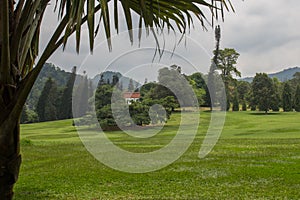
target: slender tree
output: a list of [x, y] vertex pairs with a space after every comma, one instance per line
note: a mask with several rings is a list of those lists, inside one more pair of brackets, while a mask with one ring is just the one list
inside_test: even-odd
[[239, 111], [239, 100], [238, 93], [236, 90], [234, 93], [233, 101], [232, 104], [233, 102], [232, 111]]
[[216, 92], [215, 79], [215, 75], [217, 67], [217, 60], [219, 52], [220, 41], [221, 37], [221, 30], [219, 24], [215, 29], [215, 33], [216, 47], [213, 53], [214, 53], [214, 57], [213, 57], [212, 61], [208, 75], [208, 79], [206, 91], [206, 94], [209, 94], [209, 99], [208, 103], [210, 104], [210, 109], [212, 112], [214, 105], [215, 107], [216, 99]]
[[66, 86], [63, 92], [60, 105], [59, 108], [59, 119], [68, 119], [72, 118], [72, 94], [75, 80], [76, 76], [76, 67], [75, 65], [72, 69], [72, 73], [69, 78]]
[[78, 86], [75, 92], [75, 99], [76, 99], [74, 107], [74, 117], [81, 117], [85, 115], [88, 110], [88, 100], [89, 96], [88, 81], [87, 76], [84, 71], [84, 76], [82, 77]]
[[292, 95], [291, 88], [288, 82], [284, 83], [284, 84], [282, 96], [282, 104], [284, 112], [288, 112], [292, 111]]
[[300, 112], [300, 85], [298, 85], [295, 93], [294, 104], [295, 111]]
[[[175, 23], [184, 34], [193, 22], [193, 14], [197, 16], [197, 20], [203, 25], [208, 17], [204, 15], [203, 8], [210, 8], [213, 17], [218, 17], [219, 12], [223, 13], [223, 8], [230, 8], [230, 0], [218, 1], [220, 0], [204, 1], [169, 1], [165, 0], [155, 1], [143, 1], [133, 0], [133, 1], [83, 0], [56, 1], [56, 5], [60, 19], [56, 28], [42, 52], [39, 52], [40, 30], [46, 9], [49, 4], [49, 0], [1, 0], [0, 5], [0, 105], [1, 110], [0, 123], [0, 200], [12, 199], [13, 195], [13, 187], [18, 178], [19, 169], [21, 162], [19, 137], [20, 133], [19, 124], [19, 120], [22, 109], [28, 95], [44, 64], [51, 55], [60, 47], [66, 44], [70, 35], [76, 32], [76, 50], [79, 52], [81, 34], [81, 25], [87, 21], [90, 41], [90, 49], [92, 50], [94, 46], [95, 29], [99, 26], [95, 26], [95, 15], [100, 11], [101, 22], [104, 26], [104, 31], [107, 38], [109, 50], [111, 47], [111, 34], [110, 25], [111, 19], [108, 2], [114, 3], [114, 24], [116, 29], [119, 30], [118, 9], [120, 4], [124, 11], [125, 19], [129, 32], [130, 40], [133, 41], [132, 26], [133, 21], [131, 16], [133, 12], [140, 16], [140, 29], [143, 25], [154, 34], [156, 34], [155, 28], [164, 28], [173, 29]], [[164, 52], [158, 47], [160, 53]]]
[[281, 100], [279, 90], [280, 83], [278, 79], [277, 78], [273, 78], [273, 83], [274, 93], [272, 95], [272, 99], [271, 108], [272, 110], [277, 112], [278, 111], [280, 110], [280, 102]]
[[38, 115], [40, 123], [41, 122], [55, 120], [57, 119], [56, 100], [57, 96], [57, 88], [55, 83], [50, 77], [46, 82], [39, 99], [36, 107], [36, 111]]

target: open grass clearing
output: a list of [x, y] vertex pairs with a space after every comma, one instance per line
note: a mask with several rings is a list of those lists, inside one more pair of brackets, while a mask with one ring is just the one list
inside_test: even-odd
[[[15, 199], [27, 200], [38, 199], [89, 199], [93, 200], [100, 199], [300, 199], [300, 113], [282, 113], [270, 115], [266, 115], [249, 112], [227, 112], [226, 124], [219, 140], [212, 152], [204, 160], [197, 157], [210, 117], [209, 112], [201, 112], [200, 125], [196, 139], [185, 154], [175, 162], [167, 167], [158, 171], [144, 174], [130, 174], [113, 170], [100, 163], [89, 154], [82, 144], [70, 120], [22, 125], [22, 149], [23, 161], [20, 177], [15, 190]], [[161, 147], [169, 141], [177, 130], [179, 114], [173, 114], [171, 119], [164, 128], [162, 132], [150, 140], [144, 139], [134, 139], [125, 135], [121, 132], [112, 132], [106, 134], [119, 146], [130, 151], [151, 151]]]

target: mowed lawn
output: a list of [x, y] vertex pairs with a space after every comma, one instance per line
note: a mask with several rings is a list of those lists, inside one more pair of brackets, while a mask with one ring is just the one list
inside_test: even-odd
[[[87, 152], [80, 140], [71, 120], [67, 120], [25, 125], [21, 125], [21, 148], [23, 159], [19, 180], [15, 188], [15, 199], [25, 200], [44, 199], [78, 199], [82, 200], [115, 199], [300, 199], [300, 113], [272, 113], [268, 115], [250, 112], [228, 112], [224, 129], [218, 142], [211, 153], [204, 159], [198, 158], [198, 153], [209, 123], [210, 112], [201, 112], [201, 122], [196, 139], [189, 149], [182, 157], [172, 164], [158, 171], [141, 174], [132, 174], [116, 171], [100, 163]], [[180, 113], [172, 114], [171, 119], [164, 128], [162, 132], [150, 140], [142, 139], [133, 139], [118, 131], [108, 133], [109, 137], [118, 145], [123, 148], [135, 152], [151, 151], [168, 143], [176, 132], [180, 118]]]

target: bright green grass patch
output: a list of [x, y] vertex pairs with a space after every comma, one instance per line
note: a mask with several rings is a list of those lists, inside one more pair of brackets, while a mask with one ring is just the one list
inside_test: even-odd
[[[167, 167], [158, 171], [144, 174], [129, 174], [113, 170], [95, 160], [86, 150], [82, 144], [70, 120], [34, 124], [22, 125], [22, 137], [21, 141], [23, 160], [20, 177], [15, 189], [15, 199], [27, 200], [40, 199], [86, 199], [90, 200], [103, 199], [300, 199], [300, 113], [281, 113], [268, 115], [246, 112], [227, 113], [226, 123], [220, 139], [211, 153], [204, 160], [197, 157], [210, 117], [209, 112], [201, 112], [201, 119], [197, 137], [187, 152], [174, 163]], [[142, 152], [154, 150], [161, 147], [169, 142], [177, 131], [180, 114], [176, 112], [159, 134], [149, 140], [145, 139], [134, 139], [121, 132], [108, 132], [108, 136], [118, 145], [123, 148], [132, 151]]]

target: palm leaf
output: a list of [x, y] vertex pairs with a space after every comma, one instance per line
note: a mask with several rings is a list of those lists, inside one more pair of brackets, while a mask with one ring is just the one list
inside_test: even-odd
[[[133, 42], [133, 35], [132, 31], [133, 27], [132, 17], [132, 13], [135, 13], [141, 17], [137, 26], [141, 29], [143, 21], [145, 29], [152, 28], [161, 29], [166, 27], [169, 30], [173, 30], [177, 29], [183, 34], [194, 25], [196, 19], [199, 21], [203, 28], [206, 29], [206, 24], [213, 25], [214, 20], [219, 18], [218, 13], [221, 13], [222, 19], [224, 18], [224, 14], [223, 10], [225, 9], [229, 11], [230, 9], [234, 11], [230, 0], [181, 0], [177, 1], [161, 0], [154, 1], [152, 0], [115, 0], [112, 2], [114, 5], [114, 28], [119, 32], [118, 7], [118, 2], [121, 2], [127, 27], [129, 34], [130, 41]], [[80, 42], [80, 19], [81, 21], [83, 11], [82, 6], [82, 1], [87, 4], [88, 17], [87, 21], [89, 30], [90, 44], [91, 51], [93, 48], [94, 33], [98, 31], [99, 24], [94, 28], [94, 17], [95, 13], [92, 8], [95, 5], [94, 0], [74, 0], [61, 0], [59, 12], [60, 16], [63, 16], [65, 11], [69, 19], [67, 27], [65, 31], [65, 36], [69, 35], [73, 26], [78, 26], [76, 33], [77, 49], [79, 48]], [[111, 34], [109, 6], [109, 0], [99, 0], [99, 4], [101, 5], [101, 19], [99, 23], [103, 22], [105, 34], [108, 42], [109, 49], [111, 49], [111, 39], [110, 41]], [[211, 11], [212, 18], [211, 23], [207, 20], [207, 16], [203, 13], [205, 8]], [[65, 37], [64, 46], [67, 41], [67, 37]], [[141, 31], [139, 34], [139, 41], [141, 38]]]

